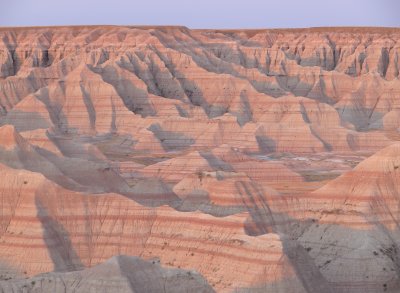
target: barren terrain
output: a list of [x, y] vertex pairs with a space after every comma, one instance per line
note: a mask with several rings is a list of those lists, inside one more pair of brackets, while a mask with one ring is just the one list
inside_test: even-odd
[[191, 30], [185, 27], [147, 27], [84, 26], [64, 27], [0, 28], [0, 292], [272, 292], [289, 293], [318, 292], [351, 293], [400, 292], [400, 29], [370, 28], [329, 28], [262, 30]]

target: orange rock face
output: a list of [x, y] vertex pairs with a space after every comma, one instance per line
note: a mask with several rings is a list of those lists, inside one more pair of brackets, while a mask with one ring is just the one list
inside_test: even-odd
[[184, 27], [97, 27], [78, 27], [2, 28], [0, 35], [0, 292], [103, 292], [287, 292], [291, 293], [314, 292], [398, 292], [400, 288], [400, 145], [400, 29], [368, 28], [333, 28], [273, 30], [190, 30]]

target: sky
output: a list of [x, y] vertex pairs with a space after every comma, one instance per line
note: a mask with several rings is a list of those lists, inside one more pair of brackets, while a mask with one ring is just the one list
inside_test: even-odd
[[272, 0], [203, 0], [199, 1], [193, 0], [85, 0], [0, 0], [0, 26], [39, 26], [62, 25], [94, 25], [98, 24], [121, 25], [182, 25], [191, 28], [272, 28], [307, 27], [336, 26], [375, 26], [400, 27], [400, 0]]

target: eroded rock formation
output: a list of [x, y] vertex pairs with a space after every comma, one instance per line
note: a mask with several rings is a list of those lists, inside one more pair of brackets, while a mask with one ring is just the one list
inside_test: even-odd
[[4, 292], [86, 292], [188, 292], [396, 292], [400, 291], [400, 232], [398, 228], [400, 199], [400, 58], [400, 30], [379, 28], [332, 28], [277, 30], [190, 30], [184, 27], [95, 27], [1, 28], [0, 34], [0, 289]]

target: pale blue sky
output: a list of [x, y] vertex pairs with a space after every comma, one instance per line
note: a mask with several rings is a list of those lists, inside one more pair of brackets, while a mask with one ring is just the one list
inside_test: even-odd
[[135, 25], [182, 25], [192, 28], [266, 28], [289, 27], [342, 26], [383, 26], [400, 27], [400, 0], [274, 0], [248, 0], [244, 1], [226, 0], [204, 0], [200, 1], [180, 0], [144, 0], [138, 1], [116, 0], [0, 0], [0, 26], [73, 25], [98, 24]]

